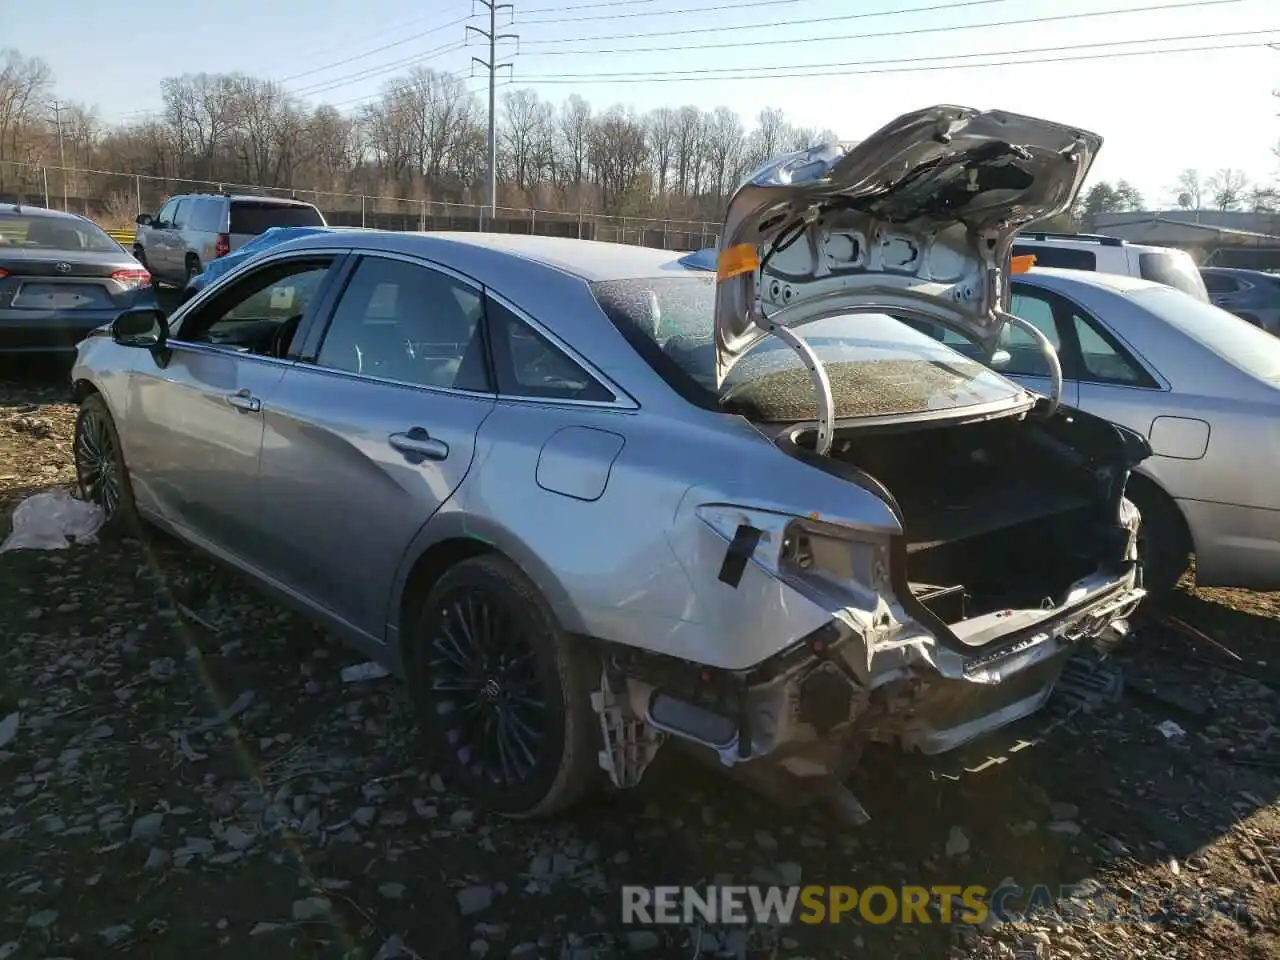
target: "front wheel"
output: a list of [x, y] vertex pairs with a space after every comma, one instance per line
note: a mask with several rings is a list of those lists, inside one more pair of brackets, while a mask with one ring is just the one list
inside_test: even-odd
[[102, 532], [108, 535], [131, 532], [137, 527], [138, 517], [130, 480], [125, 465], [118, 433], [108, 408], [101, 395], [94, 393], [82, 400], [75, 423], [73, 450], [79, 492], [81, 498], [98, 506], [104, 513]]
[[409, 677], [429, 749], [442, 755], [453, 778], [489, 810], [514, 818], [548, 817], [576, 803], [598, 779], [593, 712], [589, 700], [592, 661], [578, 639], [566, 634], [533, 584], [506, 558], [488, 555], [462, 561], [444, 573], [426, 597], [409, 638]]

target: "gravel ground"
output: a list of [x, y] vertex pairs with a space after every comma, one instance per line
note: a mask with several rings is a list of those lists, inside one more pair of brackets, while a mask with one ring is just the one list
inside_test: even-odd
[[[1023, 749], [1005, 750], [1012, 736], [941, 764], [874, 751], [853, 784], [874, 819], [859, 831], [838, 832], [814, 812], [784, 816], [678, 756], [663, 755], [637, 791], [606, 796], [567, 819], [518, 825], [475, 812], [414, 755], [408, 707], [393, 679], [344, 683], [339, 672], [357, 659], [299, 618], [248, 591], [179, 544], [157, 537], [149, 543], [88, 543], [60, 551], [14, 551], [0, 555], [0, 958], [114, 956], [391, 957], [1227, 957], [1280, 958], [1280, 727], [1280, 595], [1186, 590], [1173, 607], [1177, 619], [1137, 630], [1122, 660], [1127, 691], [1117, 704], [1062, 720], [1041, 737], [1046, 717], [1020, 731]], [[621, 884], [774, 883], [835, 884], [1080, 884], [1126, 900], [1139, 895], [1147, 922], [1117, 923], [1076, 910], [1017, 923], [788, 926], [780, 928], [625, 927], [620, 920]], [[0, 538], [14, 506], [30, 493], [70, 485], [73, 416], [58, 370], [18, 373], [0, 370]]]

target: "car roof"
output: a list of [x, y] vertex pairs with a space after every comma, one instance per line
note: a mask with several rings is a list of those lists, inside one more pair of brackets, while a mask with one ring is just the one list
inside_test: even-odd
[[1133, 242], [1122, 238], [1094, 235], [1033, 234], [1019, 235], [1014, 239], [1016, 245], [1033, 244], [1055, 246], [1105, 247], [1130, 249], [1142, 253], [1158, 252], [1185, 253], [1178, 248]]
[[77, 214], [40, 207], [5, 203], [0, 205], [0, 213], [10, 213], [41, 218], [75, 220], [79, 221], [86, 219]]
[[[355, 245], [362, 249], [374, 249], [429, 257], [443, 253], [439, 248], [440, 244], [529, 261], [590, 282], [681, 275], [704, 275], [703, 271], [689, 269], [679, 261], [686, 253], [627, 244], [523, 234], [480, 233], [460, 231], [416, 232], [369, 231], [360, 231]], [[332, 243], [330, 238], [314, 235], [287, 241], [291, 250]], [[455, 256], [463, 254], [465, 250], [456, 249], [451, 252]]]
[[268, 205], [291, 206], [313, 206], [313, 204], [301, 199], [232, 194], [206, 193], [188, 193], [186, 194], [175, 194], [168, 199], [196, 198], [201, 199], [228, 200], [234, 202], [252, 202]]
[[1280, 275], [1257, 269], [1210, 266], [1200, 267], [1200, 273], [1236, 275], [1248, 277], [1264, 278], [1275, 281], [1280, 281]]
[[1095, 287], [1121, 294], [1128, 294], [1152, 288], [1160, 288], [1166, 286], [1159, 283], [1123, 274], [1041, 267], [1032, 267], [1028, 272], [1014, 276], [1013, 280], [1026, 279], [1038, 285], [1051, 289], [1079, 285]]

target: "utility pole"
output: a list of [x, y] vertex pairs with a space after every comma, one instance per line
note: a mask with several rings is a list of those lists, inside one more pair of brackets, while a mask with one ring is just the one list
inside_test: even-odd
[[498, 3], [493, 0], [474, 0], [489, 11], [489, 29], [485, 31], [470, 25], [466, 25], [466, 31], [475, 33], [488, 42], [489, 56], [487, 61], [473, 56], [472, 61], [481, 65], [488, 71], [489, 78], [488, 93], [488, 180], [486, 204], [491, 225], [496, 216], [496, 73], [501, 68], [511, 68], [511, 62], [498, 63], [496, 59], [496, 48], [498, 41], [506, 39], [518, 39], [518, 35], [511, 33], [497, 34], [497, 13], [502, 10], [510, 10], [514, 18], [514, 7], [512, 3]]
[[64, 150], [62, 129], [60, 121], [60, 101], [55, 99], [52, 104], [54, 110], [59, 150], [59, 157], [63, 190], [64, 212], [69, 209], [67, 186], [67, 175]]

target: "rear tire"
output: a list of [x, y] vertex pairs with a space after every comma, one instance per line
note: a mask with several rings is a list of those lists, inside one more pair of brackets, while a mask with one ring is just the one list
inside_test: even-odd
[[407, 670], [428, 750], [441, 756], [449, 777], [492, 812], [518, 819], [552, 816], [574, 806], [600, 779], [596, 751], [598, 721], [590, 703], [589, 691], [598, 681], [598, 664], [580, 640], [566, 633], [537, 589], [513, 563], [495, 554], [463, 560], [445, 572], [428, 593], [407, 636]]
[[106, 516], [100, 531], [105, 536], [127, 536], [137, 532], [140, 522], [128, 472], [124, 460], [118, 433], [106, 403], [100, 394], [93, 393], [83, 399], [75, 421], [73, 451], [80, 497], [99, 506]]
[[185, 270], [185, 278], [182, 286], [184, 290], [191, 282], [195, 276], [199, 275], [202, 271], [202, 267], [197, 257], [193, 255], [188, 255], [186, 259]]
[[1160, 489], [1148, 481], [1131, 478], [1125, 495], [1135, 504], [1141, 515], [1138, 542], [1139, 559], [1143, 566], [1143, 584], [1148, 593], [1142, 605], [1149, 612], [1161, 608], [1175, 590], [1179, 580], [1188, 568], [1192, 546], [1185, 522], [1175, 503]]

